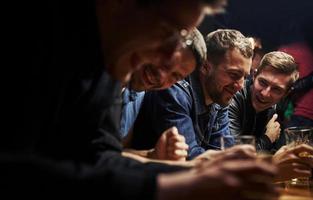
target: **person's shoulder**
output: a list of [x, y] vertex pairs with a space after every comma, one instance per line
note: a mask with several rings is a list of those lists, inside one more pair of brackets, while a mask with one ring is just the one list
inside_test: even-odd
[[190, 85], [187, 80], [182, 80], [175, 83], [175, 84], [168, 88], [163, 90], [155, 91], [154, 92], [153, 98], [158, 99], [160, 98], [169, 103], [183, 105], [187, 105], [191, 104], [192, 100], [191, 89]]
[[176, 101], [181, 101], [179, 100], [186, 97], [184, 96], [188, 96], [187, 88], [183, 87], [184, 86], [177, 83], [175, 83], [175, 84], [168, 88], [160, 90], [147, 91], [145, 94], [145, 101], [149, 100], [152, 101], [158, 101], [161, 99], [164, 101], [171, 101], [175, 100]]
[[186, 95], [191, 95], [190, 92], [191, 88], [189, 83], [185, 80], [180, 80], [170, 87], [164, 90], [159, 91], [161, 92], [165, 92], [173, 95], [179, 95], [177, 94], [185, 96]]
[[184, 79], [179, 81], [175, 84], [175, 85], [179, 86], [184, 89], [189, 89], [190, 85], [188, 81]]

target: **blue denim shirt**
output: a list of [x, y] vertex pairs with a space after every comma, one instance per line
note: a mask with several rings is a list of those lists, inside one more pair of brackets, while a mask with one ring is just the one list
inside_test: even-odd
[[[225, 146], [232, 146], [234, 142], [233, 138], [230, 133], [229, 126], [229, 121], [227, 108], [224, 108], [214, 103], [209, 106], [204, 105], [204, 98], [197, 75], [194, 73], [185, 80], [179, 82], [165, 90], [159, 91], [147, 92], [143, 103], [141, 112], [135, 124], [134, 135], [133, 139], [135, 140], [133, 148], [150, 148], [153, 144], [151, 138], [157, 139], [165, 129], [176, 126], [181, 134], [185, 136], [186, 142], [189, 146], [188, 159], [191, 159], [209, 149], [220, 149], [220, 139], [222, 135], [225, 139]], [[141, 147], [142, 142], [139, 141], [151, 142], [150, 146]], [[140, 133], [150, 133], [147, 135], [140, 135]]]
[[140, 109], [142, 102], [143, 101], [145, 92], [144, 91], [140, 92], [137, 92], [132, 90], [126, 87], [122, 93], [122, 99], [123, 101], [122, 106], [122, 110], [120, 127], [121, 137], [124, 138], [132, 127], [136, 119]]

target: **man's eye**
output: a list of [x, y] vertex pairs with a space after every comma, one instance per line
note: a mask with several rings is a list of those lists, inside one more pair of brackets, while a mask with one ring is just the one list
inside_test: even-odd
[[229, 76], [233, 79], [235, 80], [240, 79], [240, 75], [235, 73], [229, 73]]
[[273, 92], [279, 95], [282, 94], [283, 90], [282, 92], [282, 89], [278, 88], [273, 88]]
[[259, 80], [259, 84], [262, 86], [267, 86], [267, 83], [263, 80]]

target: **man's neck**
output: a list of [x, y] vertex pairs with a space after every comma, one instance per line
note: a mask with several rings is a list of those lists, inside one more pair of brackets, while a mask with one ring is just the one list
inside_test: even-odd
[[210, 96], [206, 90], [204, 90], [205, 105], [207, 106], [213, 103], [214, 103]]
[[208, 95], [208, 91], [204, 88], [206, 88], [205, 85], [205, 83], [203, 75], [200, 74], [200, 78], [199, 76], [200, 80], [201, 86], [203, 93], [205, 105], [207, 106], [213, 103], [214, 103], [209, 94]]

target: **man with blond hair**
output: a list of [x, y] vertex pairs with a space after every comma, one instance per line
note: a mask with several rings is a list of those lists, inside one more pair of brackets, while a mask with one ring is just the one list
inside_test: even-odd
[[276, 51], [265, 54], [252, 81], [247, 80], [244, 88], [235, 95], [229, 107], [230, 128], [232, 135], [244, 135], [248, 134], [255, 135], [256, 139], [256, 149], [262, 151], [275, 151], [283, 145], [284, 141], [283, 135], [279, 136], [281, 131], [279, 122], [277, 122], [276, 105], [279, 101], [287, 95], [289, 90], [293, 84], [298, 78], [298, 74], [297, 65], [294, 59], [291, 55], [279, 51]]

